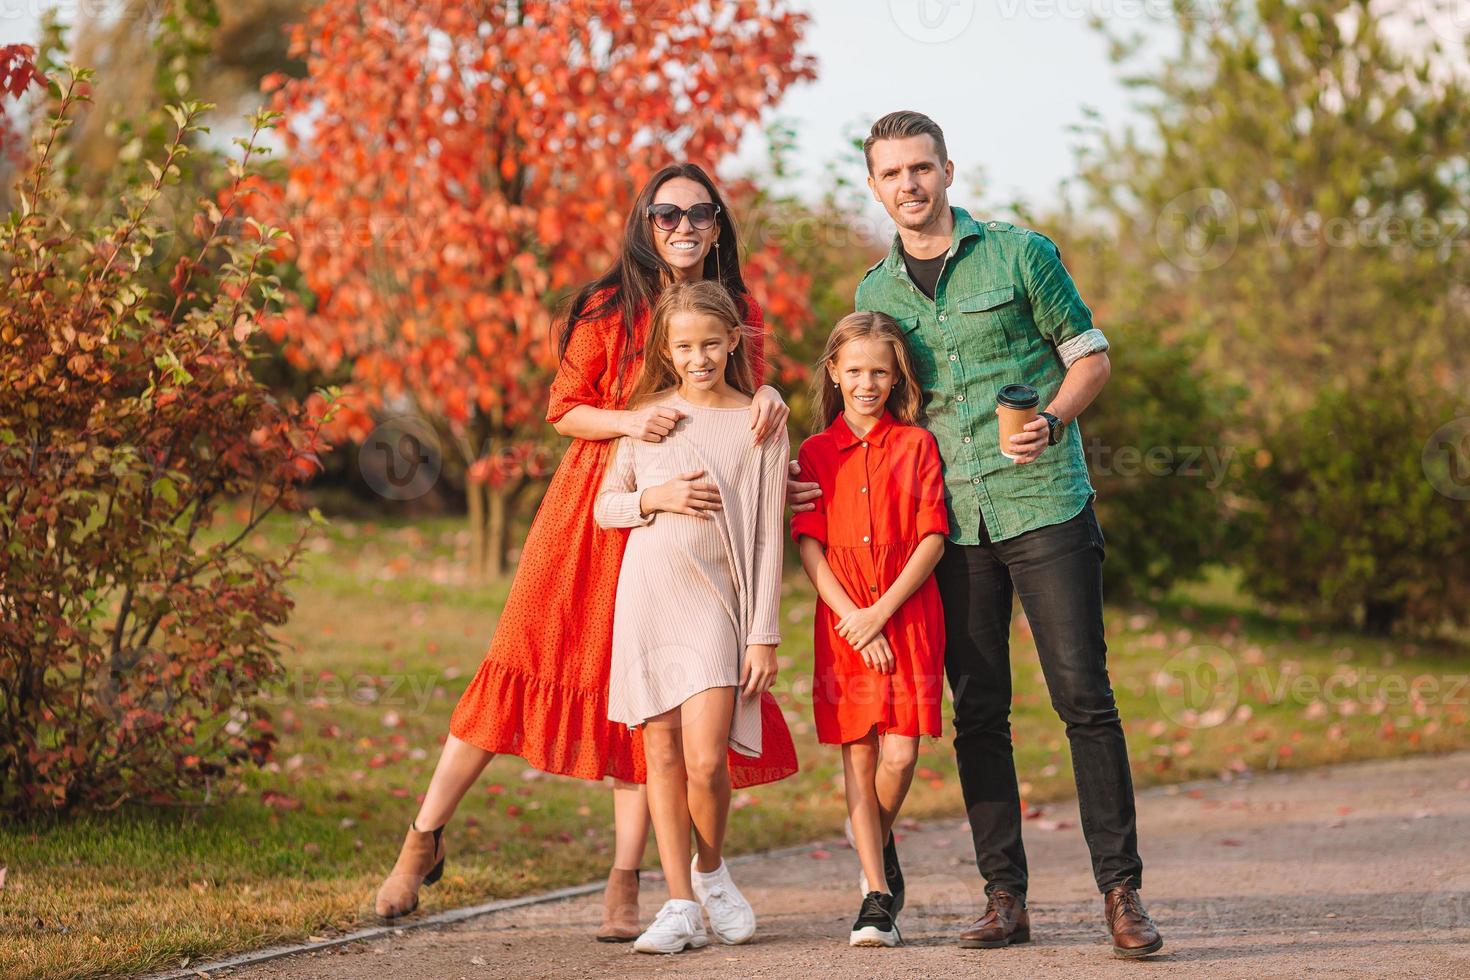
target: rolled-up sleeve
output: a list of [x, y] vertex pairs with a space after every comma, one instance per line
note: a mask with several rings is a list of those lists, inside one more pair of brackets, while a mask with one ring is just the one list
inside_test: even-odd
[[1102, 332], [1094, 327], [1090, 308], [1084, 303], [1069, 272], [1062, 263], [1058, 247], [1045, 235], [1032, 231], [1027, 236], [1023, 257], [1023, 283], [1032, 307], [1034, 321], [1041, 334], [1056, 347], [1064, 365], [1069, 367], [1078, 359], [1108, 348], [1108, 343]]

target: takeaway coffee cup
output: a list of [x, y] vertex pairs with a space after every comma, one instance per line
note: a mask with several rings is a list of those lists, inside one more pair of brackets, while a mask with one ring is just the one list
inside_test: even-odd
[[1003, 387], [998, 393], [996, 410], [999, 420], [1000, 452], [1008, 459], [1014, 460], [1019, 458], [1009, 450], [1009, 441], [1012, 435], [1020, 434], [1027, 423], [1036, 417], [1040, 396], [1034, 387], [1024, 384], [1011, 384]]

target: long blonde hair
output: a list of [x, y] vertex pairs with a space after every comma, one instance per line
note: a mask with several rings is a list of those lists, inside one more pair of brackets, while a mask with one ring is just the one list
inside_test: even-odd
[[922, 409], [922, 393], [915, 371], [912, 357], [897, 323], [890, 315], [875, 311], [858, 311], [844, 316], [834, 327], [813, 373], [811, 400], [816, 410], [815, 431], [820, 431], [831, 425], [844, 408], [841, 392], [831, 380], [827, 370], [829, 365], [835, 368], [838, 353], [849, 342], [862, 339], [876, 340], [891, 345], [899, 376], [889, 395], [885, 408], [900, 422], [911, 425], [917, 423]]
[[724, 286], [712, 280], [696, 280], [673, 283], [664, 289], [654, 306], [641, 371], [628, 400], [629, 407], [636, 405], [679, 385], [680, 379], [668, 350], [669, 323], [675, 313], [688, 312], [711, 316], [740, 334], [740, 341], [728, 357], [725, 369], [725, 382], [748, 397], [754, 394], [753, 374], [746, 352], [748, 331], [736, 300]]

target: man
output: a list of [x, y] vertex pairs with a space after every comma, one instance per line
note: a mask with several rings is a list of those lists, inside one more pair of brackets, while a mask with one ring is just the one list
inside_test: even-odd
[[[1131, 958], [1155, 953], [1163, 943], [1139, 898], [1142, 868], [1137, 849], [1133, 792], [1124, 735], [1106, 669], [1101, 576], [1104, 547], [1076, 420], [1109, 379], [1108, 342], [1093, 323], [1053, 242], [1044, 235], [999, 220], [978, 221], [946, 200], [954, 172], [940, 127], [919, 112], [895, 112], [878, 119], [864, 143], [869, 187], [898, 227], [889, 255], [870, 269], [856, 291], [856, 309], [887, 312], [903, 327], [926, 393], [926, 427], [936, 436], [944, 466], [951, 532], [935, 574], [946, 613], [946, 671], [955, 703], [955, 747], [962, 790], [988, 900], [984, 913], [959, 939], [964, 947], [988, 948], [1028, 941], [1027, 870], [1009, 721], [1011, 689], [1008, 640], [1013, 594], [1020, 594], [1054, 707], [1067, 726], [1084, 832], [1116, 955]], [[1015, 382], [1035, 387], [1045, 406], [1002, 455], [996, 411], [998, 390]]]

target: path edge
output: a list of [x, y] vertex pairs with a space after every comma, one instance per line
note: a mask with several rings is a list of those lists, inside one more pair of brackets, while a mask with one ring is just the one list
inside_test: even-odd
[[[320, 951], [359, 942], [392, 937], [419, 930], [452, 925], [498, 912], [570, 899], [598, 892], [605, 887], [605, 882], [599, 881], [535, 894], [503, 899], [447, 910], [399, 924], [369, 927], [340, 936], [317, 941], [286, 944], [241, 953], [230, 957], [142, 975], [143, 980], [188, 980], [222, 971], [251, 967], [282, 958]], [[1410, 755], [1356, 760], [1298, 769], [1258, 770], [1242, 781], [1286, 777], [1305, 777], [1408, 762], [1426, 762], [1460, 755], [1470, 760], [1470, 751], [1461, 749], [1442, 752], [1417, 752]], [[846, 845], [840, 838], [823, 838], [796, 845], [727, 857], [727, 862], [735, 866], [759, 860], [794, 857], [828, 845]], [[1191, 789], [1227, 785], [1216, 776], [1197, 780], [1152, 786], [1134, 792], [1136, 797], [1173, 796]], [[965, 820], [963, 816], [934, 818], [923, 822], [931, 825]]]

